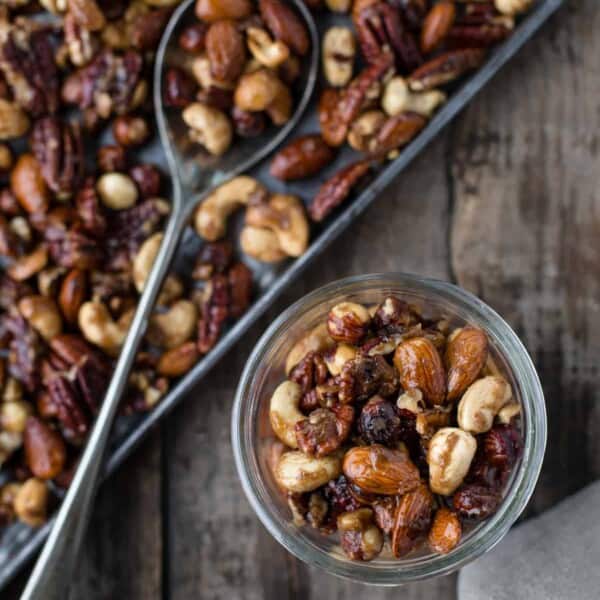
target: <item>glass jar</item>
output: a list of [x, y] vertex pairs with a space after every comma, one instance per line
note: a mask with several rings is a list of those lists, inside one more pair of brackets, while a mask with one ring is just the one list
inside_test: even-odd
[[[262, 336], [247, 363], [237, 390], [232, 417], [232, 441], [237, 469], [245, 492], [254, 510], [266, 528], [288, 551], [305, 562], [322, 568], [331, 574], [369, 584], [394, 585], [451, 573], [489, 550], [500, 541], [524, 509], [533, 492], [541, 467], [545, 448], [547, 423], [543, 394], [537, 374], [525, 348], [508, 324], [495, 312], [475, 296], [452, 284], [411, 275], [391, 273], [356, 276], [329, 284], [305, 296], [282, 313]], [[368, 305], [380, 303], [387, 295], [394, 295], [422, 309], [424, 316], [449, 319], [453, 326], [469, 324], [482, 328], [488, 334], [490, 354], [512, 387], [515, 400], [521, 404], [521, 427], [523, 439], [523, 451], [504, 490], [503, 500], [496, 513], [465, 531], [459, 545], [447, 555], [434, 554], [426, 547], [402, 559], [395, 558], [388, 552], [369, 562], [350, 561], [342, 552], [336, 535], [327, 536], [308, 526], [299, 527], [294, 524], [284, 495], [275, 482], [271, 468], [277, 444], [269, 422], [269, 401], [274, 390], [285, 377], [285, 359], [292, 346], [312, 328], [325, 321], [330, 308], [341, 301], [352, 301]]]

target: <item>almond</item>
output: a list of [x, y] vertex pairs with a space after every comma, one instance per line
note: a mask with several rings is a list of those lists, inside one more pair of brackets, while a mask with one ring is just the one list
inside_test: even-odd
[[72, 324], [76, 324], [79, 310], [85, 298], [87, 288], [85, 271], [78, 269], [72, 269], [65, 277], [62, 282], [58, 298], [58, 302], [61, 310], [66, 320]]
[[445, 356], [446, 367], [448, 371], [447, 380], [447, 400], [453, 400], [461, 396], [468, 387], [475, 381], [485, 364], [488, 353], [488, 342], [486, 334], [480, 329], [466, 325], [456, 335], [451, 337], [448, 343]]
[[18, 160], [11, 173], [11, 189], [17, 199], [23, 208], [29, 213], [43, 213], [48, 210], [49, 200], [49, 190], [43, 177], [39, 163], [33, 155], [25, 153], [21, 155]]
[[398, 450], [392, 450], [380, 445], [375, 444], [370, 446], [354, 447], [346, 453], [343, 463], [343, 471], [345, 476], [354, 484], [366, 492], [383, 495], [394, 495], [403, 494], [414, 489], [419, 483], [420, 479], [418, 469], [404, 453]]
[[218, 80], [225, 81], [235, 81], [241, 73], [245, 64], [246, 54], [244, 40], [241, 34], [233, 21], [229, 20], [222, 20], [210, 26], [206, 36], [206, 50], [210, 63], [211, 74]]
[[442, 507], [436, 512], [428, 538], [431, 549], [440, 554], [446, 554], [455, 548], [461, 539], [462, 531], [460, 520], [456, 514], [446, 507]]
[[28, 418], [24, 435], [24, 447], [27, 466], [35, 476], [44, 479], [51, 479], [57, 476], [63, 469], [66, 459], [66, 446], [61, 436], [40, 419], [32, 416]]
[[439, 405], [444, 402], [446, 394], [446, 378], [440, 354], [431, 341], [423, 337], [407, 339], [397, 347], [393, 359], [394, 365], [400, 374], [400, 382], [405, 391], [416, 388], [421, 391], [426, 402], [433, 405]]
[[319, 134], [312, 134], [297, 138], [279, 151], [272, 160], [269, 173], [274, 177], [283, 181], [289, 181], [312, 176], [316, 174], [333, 161], [335, 155], [333, 150], [328, 146]]
[[195, 13], [198, 19], [207, 23], [213, 23], [223, 19], [243, 19], [249, 17], [253, 11], [252, 1], [248, 0], [196, 0], [195, 9]]
[[430, 526], [433, 501], [433, 497], [427, 486], [421, 483], [417, 488], [403, 496], [396, 510], [394, 517], [394, 522], [391, 534], [391, 548], [395, 557], [399, 558], [409, 553], [415, 546], [421, 537], [425, 535]]
[[456, 18], [456, 8], [454, 2], [446, 1], [442, 1], [433, 6], [427, 15], [423, 23], [423, 27], [421, 33], [421, 49], [423, 53], [428, 54], [440, 46], [448, 34]]

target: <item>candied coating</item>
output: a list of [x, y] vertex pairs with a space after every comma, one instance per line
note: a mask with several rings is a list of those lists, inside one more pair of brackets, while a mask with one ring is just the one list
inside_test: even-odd
[[[446, 555], [459, 546], [464, 530], [495, 513], [502, 501], [504, 489], [518, 463], [521, 451], [520, 404], [514, 398], [505, 413], [498, 412], [513, 396], [509, 381], [499, 369], [492, 377], [483, 367], [489, 359], [487, 332], [472, 325], [457, 326], [443, 317], [423, 316], [428, 306], [418, 309], [395, 296], [387, 296], [376, 306], [365, 306], [355, 301], [338, 303], [329, 310], [325, 322], [312, 328], [294, 345], [286, 362], [287, 377], [271, 397], [270, 420], [276, 437], [287, 446], [274, 469], [275, 478], [286, 493], [296, 524], [312, 526], [324, 535], [338, 534], [340, 546], [350, 560], [375, 560], [386, 542], [394, 557], [401, 560], [426, 546], [433, 552]], [[480, 434], [462, 424], [466, 414], [467, 422], [492, 423]], [[473, 417], [479, 409], [485, 413], [481, 419]], [[469, 411], [460, 408], [467, 399]]]

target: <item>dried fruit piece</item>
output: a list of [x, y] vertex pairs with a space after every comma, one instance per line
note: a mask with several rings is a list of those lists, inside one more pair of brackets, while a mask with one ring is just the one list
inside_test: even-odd
[[376, 394], [387, 398], [396, 392], [398, 387], [398, 380], [394, 370], [382, 356], [368, 356], [360, 355], [346, 362], [339, 377], [339, 400], [343, 403], [357, 402], [365, 400]]
[[446, 507], [442, 507], [436, 511], [428, 538], [429, 546], [436, 552], [442, 554], [446, 554], [452, 551], [459, 543], [462, 535], [462, 527], [460, 521], [455, 513]]
[[454, 495], [452, 501], [454, 508], [462, 518], [477, 520], [486, 518], [494, 513], [497, 509], [502, 499], [500, 492], [493, 488], [487, 486], [475, 484], [466, 484], [459, 489]]
[[390, 449], [380, 445], [372, 445], [367, 447], [354, 447], [345, 454], [343, 464], [343, 472], [348, 480], [366, 492], [384, 495], [394, 495], [403, 494], [416, 488], [420, 481], [419, 471], [409, 458], [402, 452]]
[[426, 402], [431, 405], [439, 405], [444, 402], [446, 394], [446, 385], [445, 374], [440, 355], [432, 342], [422, 336], [403, 341], [396, 349], [393, 360], [400, 377], [400, 383], [405, 390], [417, 388], [421, 391]]
[[481, 371], [487, 359], [488, 351], [488, 342], [486, 334], [480, 329], [471, 326], [467, 326], [449, 337], [445, 355], [445, 361], [448, 372], [447, 383], [447, 400], [453, 400], [461, 396], [465, 391], [475, 380]]
[[308, 418], [298, 421], [294, 426], [298, 448], [307, 455], [321, 457], [330, 454], [339, 448], [349, 435], [354, 416], [354, 409], [348, 405], [338, 405], [331, 408], [319, 408], [311, 412]]
[[369, 444], [379, 444], [390, 446], [399, 441], [402, 433], [402, 425], [400, 417], [393, 404], [389, 401], [379, 396], [374, 396], [366, 403], [362, 409], [358, 419], [358, 431], [364, 441]]

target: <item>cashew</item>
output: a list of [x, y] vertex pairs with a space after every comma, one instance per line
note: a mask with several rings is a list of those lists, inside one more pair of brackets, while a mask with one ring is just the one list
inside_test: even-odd
[[277, 437], [288, 446], [292, 448], [298, 448], [295, 431], [295, 424], [299, 421], [304, 420], [305, 416], [299, 410], [299, 403], [302, 396], [302, 391], [300, 385], [292, 381], [285, 381], [276, 388], [271, 398], [269, 413], [270, 422], [273, 430]]
[[520, 416], [521, 412], [521, 407], [519, 403], [515, 402], [507, 404], [498, 412], [497, 417], [498, 422], [502, 424], [508, 424], [516, 417]]
[[189, 136], [193, 141], [202, 145], [211, 154], [215, 156], [219, 156], [225, 153], [231, 144], [233, 135], [233, 129], [230, 120], [223, 112], [205, 104], [195, 102], [186, 107], [182, 113], [182, 117], [186, 124], [190, 127]]
[[497, 10], [504, 15], [513, 16], [526, 12], [530, 8], [533, 3], [533, 0], [494, 0], [494, 3]]
[[[163, 238], [163, 233], [157, 233], [145, 240], [133, 260], [132, 273], [133, 280], [136, 288], [139, 293], [143, 292], [148, 277], [153, 266]], [[157, 305], [162, 306], [167, 305], [180, 297], [183, 293], [183, 285], [179, 279], [174, 275], [168, 275], [164, 283], [161, 292], [157, 300]]]
[[104, 350], [109, 356], [117, 356], [122, 346], [125, 339], [129, 324], [124, 322], [126, 317], [130, 317], [130, 313], [125, 313], [119, 321], [114, 321], [108, 309], [103, 303], [95, 301], [86, 302], [80, 307], [78, 315], [78, 324], [84, 336], [88, 341]]
[[257, 60], [263, 65], [270, 68], [276, 68], [286, 61], [290, 54], [289, 48], [281, 40], [273, 40], [269, 34], [265, 29], [257, 27], [249, 27], [246, 33], [247, 37], [247, 44], [250, 51], [256, 60]]
[[207, 241], [215, 241], [225, 236], [227, 219], [234, 212], [243, 206], [247, 205], [250, 198], [259, 194], [266, 194], [265, 188], [256, 180], [247, 176], [237, 176], [219, 187], [199, 205], [195, 212], [194, 225], [197, 233]]
[[13, 262], [7, 269], [9, 276], [16, 281], [24, 281], [44, 269], [48, 261], [48, 253], [46, 248], [43, 244], [39, 244], [31, 253], [22, 256]]
[[340, 374], [345, 363], [354, 358], [358, 351], [356, 347], [345, 343], [339, 343], [334, 352], [325, 354], [324, 359], [328, 369], [331, 375], [336, 376]]
[[343, 87], [347, 85], [352, 78], [354, 63], [356, 52], [356, 41], [353, 33], [349, 28], [345, 27], [334, 26], [328, 29], [324, 36], [322, 44], [323, 66], [325, 76], [329, 84], [336, 87]]
[[477, 443], [475, 437], [469, 433], [454, 427], [446, 427], [437, 431], [430, 441], [427, 457], [430, 473], [430, 487], [433, 492], [443, 495], [450, 495], [458, 488], [463, 481], [469, 469], [477, 447]]
[[293, 101], [290, 90], [287, 85], [278, 80], [275, 96], [271, 103], [265, 110], [265, 111], [275, 125], [280, 126], [288, 122], [292, 115]]
[[315, 327], [306, 335], [296, 342], [287, 355], [285, 366], [285, 371], [288, 375], [297, 364], [311, 351], [318, 352], [324, 351], [335, 345], [335, 343], [328, 334], [326, 323], [321, 323]]
[[277, 482], [282, 488], [292, 492], [301, 493], [312, 491], [325, 484], [329, 481], [338, 477], [342, 473], [340, 456], [330, 455], [320, 458], [311, 458], [299, 451], [291, 451], [283, 454], [275, 470], [274, 475]]
[[151, 318], [147, 334], [147, 338], [152, 344], [162, 348], [170, 349], [179, 346], [190, 339], [194, 332], [197, 325], [198, 316], [195, 304], [191, 301], [182, 299], [177, 301], [165, 312], [154, 314]]
[[96, 188], [104, 205], [113, 210], [122, 210], [133, 207], [138, 199], [138, 190], [132, 178], [127, 175], [116, 172], [102, 174], [98, 180]]
[[275, 194], [265, 203], [256, 203], [248, 207], [245, 217], [247, 226], [269, 229], [275, 234], [281, 251], [287, 256], [298, 257], [304, 253], [308, 245], [309, 227], [303, 204], [297, 197], [289, 195]]
[[214, 86], [225, 90], [233, 90], [234, 86], [233, 82], [228, 82], [216, 79], [212, 74], [211, 71], [210, 61], [206, 55], [202, 55], [195, 58], [192, 63], [191, 70], [197, 82], [202, 88], [207, 90]]
[[442, 92], [438, 90], [433, 90], [422, 92], [411, 92], [406, 81], [403, 77], [396, 76], [389, 80], [384, 88], [381, 105], [385, 112], [390, 116], [395, 116], [406, 111], [411, 111], [417, 113], [426, 117], [430, 117], [438, 107], [446, 101], [446, 95]]
[[14, 501], [14, 509], [16, 514], [20, 520], [28, 525], [35, 527], [42, 525], [46, 520], [46, 515], [48, 500], [48, 489], [46, 483], [36, 478], [31, 478], [24, 482], [16, 494]]
[[418, 388], [415, 388], [404, 391], [398, 398], [396, 403], [398, 408], [401, 409], [408, 410], [416, 414], [422, 413], [425, 409], [425, 405], [422, 392]]
[[31, 227], [28, 221], [24, 217], [19, 216], [12, 218], [9, 224], [10, 230], [22, 240], [27, 243], [31, 242], [33, 237]]
[[51, 340], [54, 336], [59, 335], [62, 331], [62, 320], [60, 312], [54, 300], [48, 297], [40, 295], [33, 295], [22, 297], [18, 304], [18, 308], [22, 315], [37, 332], [47, 341]]
[[385, 114], [379, 110], [371, 110], [364, 113], [353, 122], [350, 128], [347, 138], [348, 144], [354, 149], [361, 152], [366, 152], [372, 150], [372, 146], [376, 143], [376, 138], [377, 134], [387, 119]]
[[277, 236], [273, 231], [266, 229], [246, 225], [242, 230], [240, 234], [240, 245], [243, 252], [261, 262], [270, 263], [281, 261], [287, 256], [281, 249]]
[[328, 9], [333, 12], [344, 13], [349, 12], [352, 5], [352, 0], [325, 0], [325, 3]]
[[494, 418], [500, 410], [512, 397], [511, 387], [505, 379], [499, 376], [488, 376], [474, 382], [464, 393], [458, 405], [457, 418], [459, 426], [464, 430], [474, 433], [482, 433], [487, 431], [492, 427]]

